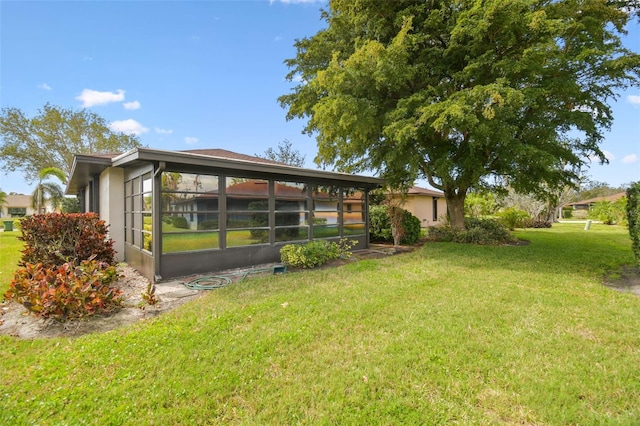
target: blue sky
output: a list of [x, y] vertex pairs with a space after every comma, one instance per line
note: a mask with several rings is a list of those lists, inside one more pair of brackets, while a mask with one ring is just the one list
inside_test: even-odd
[[[0, 106], [18, 107], [31, 117], [46, 103], [79, 109], [88, 108], [105, 118], [115, 129], [139, 134], [142, 144], [153, 148], [174, 150], [204, 148], [221, 148], [252, 155], [259, 154], [287, 139], [306, 157], [307, 167], [316, 168], [313, 162], [317, 149], [314, 139], [302, 134], [303, 121], [285, 121], [286, 111], [279, 106], [276, 98], [289, 92], [293, 86], [284, 79], [288, 71], [283, 61], [295, 55], [294, 40], [313, 35], [324, 26], [319, 13], [326, 1], [257, 0], [249, 1], [0, 1]], [[593, 165], [588, 172], [592, 179], [615, 185], [640, 180], [640, 87], [622, 92], [614, 107], [615, 123], [602, 146], [612, 162], [606, 166]], [[19, 174], [7, 174], [0, 173], [0, 189], [6, 192], [30, 193], [34, 185], [27, 185]], [[640, 29], [635, 21], [625, 41], [628, 48], [640, 53]]]

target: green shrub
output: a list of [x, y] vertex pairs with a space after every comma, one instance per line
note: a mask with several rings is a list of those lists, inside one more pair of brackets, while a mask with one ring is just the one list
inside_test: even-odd
[[46, 267], [56, 267], [68, 262], [79, 262], [91, 258], [110, 264], [114, 263], [115, 252], [113, 248], [113, 241], [107, 238], [108, 226], [94, 213], [73, 214], [57, 213], [35, 215], [21, 220], [21, 228], [22, 236], [18, 238], [25, 242], [25, 246], [21, 259], [20, 265], [41, 263]]
[[638, 266], [640, 267], [640, 181], [631, 184], [627, 191], [626, 215], [630, 237], [632, 241], [632, 249]]
[[199, 222], [197, 228], [199, 230], [211, 230], [218, 229], [218, 221], [216, 220], [208, 220], [206, 221]]
[[57, 267], [46, 267], [41, 263], [35, 264], [28, 264], [16, 272], [9, 289], [4, 296], [7, 300], [15, 300], [40, 317], [57, 319], [61, 321], [89, 316], [101, 312], [108, 312], [121, 306], [124, 292], [110, 285], [118, 278], [115, 266], [92, 259], [82, 261], [79, 266], [75, 266], [71, 263], [65, 263]]
[[525, 211], [517, 209], [513, 207], [510, 207], [498, 213], [498, 216], [500, 220], [509, 230], [513, 230], [517, 227], [525, 227], [525, 222], [529, 217]]
[[370, 240], [376, 242], [386, 242], [393, 241], [391, 226], [386, 206], [380, 205], [371, 206], [369, 212]]
[[[370, 226], [370, 240], [373, 242], [393, 242], [393, 236], [387, 206], [371, 206], [369, 214]], [[401, 240], [401, 244], [416, 244], [419, 240], [421, 233], [421, 225], [420, 220], [408, 211], [403, 209], [403, 213], [402, 225], [404, 232]]]
[[331, 242], [327, 240], [316, 240], [310, 241], [304, 244], [289, 244], [282, 247], [280, 251], [282, 262], [288, 265], [304, 268], [310, 268], [321, 265], [332, 259], [347, 258], [351, 257], [351, 248], [357, 244], [356, 240], [349, 241], [342, 239], [338, 242]]
[[626, 205], [627, 201], [626, 196], [614, 202], [604, 200], [593, 204], [589, 210], [589, 218], [598, 220], [607, 225], [620, 224], [626, 220]]
[[176, 228], [183, 229], [189, 229], [189, 225], [188, 222], [185, 217], [181, 216], [171, 216], [172, 225]]
[[456, 230], [447, 225], [434, 227], [429, 228], [428, 237], [431, 241], [450, 242], [485, 245], [495, 245], [512, 243], [516, 241], [509, 231], [503, 224], [496, 220], [490, 219], [466, 218], [465, 221], [466, 230], [462, 231]]
[[569, 219], [573, 217], [573, 208], [569, 207], [566, 207], [562, 208], [562, 218], [565, 219]]

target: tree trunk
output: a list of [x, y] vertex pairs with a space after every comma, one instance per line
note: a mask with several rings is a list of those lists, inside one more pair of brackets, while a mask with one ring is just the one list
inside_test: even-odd
[[465, 230], [465, 216], [464, 207], [466, 196], [466, 191], [459, 190], [459, 192], [451, 191], [446, 191], [444, 192], [447, 205], [449, 220], [451, 228], [458, 230]]

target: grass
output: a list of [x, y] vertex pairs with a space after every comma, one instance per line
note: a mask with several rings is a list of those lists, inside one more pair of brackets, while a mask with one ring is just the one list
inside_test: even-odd
[[580, 225], [562, 224], [550, 229], [517, 231], [530, 245], [515, 247], [484, 247], [440, 243], [428, 244], [414, 253], [348, 264], [341, 267], [251, 279], [210, 293], [163, 316], [100, 335], [29, 341], [0, 336], [0, 384], [0, 424], [494, 424], [636, 424], [640, 418], [640, 298], [608, 289], [601, 284], [602, 274], [633, 261], [626, 229], [595, 224], [587, 233]]
[[24, 243], [16, 238], [22, 234], [18, 231], [13, 231], [11, 232], [0, 232], [0, 300], [2, 299], [2, 295], [8, 290], [10, 282], [13, 277], [13, 272], [17, 269], [17, 265], [21, 257], [21, 251]]

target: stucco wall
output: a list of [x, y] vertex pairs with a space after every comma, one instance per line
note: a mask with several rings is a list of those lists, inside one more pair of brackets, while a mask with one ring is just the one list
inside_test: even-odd
[[403, 208], [410, 212], [419, 219], [422, 227], [428, 227], [442, 224], [442, 220], [446, 215], [447, 211], [445, 198], [438, 197], [437, 204], [437, 221], [433, 220], [433, 196], [417, 195], [408, 195], [403, 206]]
[[124, 247], [124, 208], [123, 204], [124, 200], [124, 171], [120, 168], [107, 168], [100, 176], [100, 180], [99, 197], [100, 201], [99, 206], [99, 217], [109, 225], [109, 236], [114, 242], [114, 249], [116, 252], [116, 261], [124, 261], [125, 252]]

